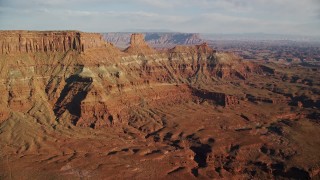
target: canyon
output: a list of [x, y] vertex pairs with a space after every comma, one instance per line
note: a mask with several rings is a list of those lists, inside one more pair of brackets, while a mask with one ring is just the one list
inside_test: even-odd
[[144, 34], [136, 33], [130, 34], [128, 45], [120, 49], [110, 42], [105, 41], [102, 34], [76, 31], [0, 31], [0, 96], [0, 179], [98, 179], [217, 179], [305, 179], [320, 178], [320, 134], [320, 88], [319, 67], [294, 66], [270, 62], [248, 61], [233, 53], [218, 51], [196, 37], [183, 45], [172, 43], [157, 50], [145, 41]]

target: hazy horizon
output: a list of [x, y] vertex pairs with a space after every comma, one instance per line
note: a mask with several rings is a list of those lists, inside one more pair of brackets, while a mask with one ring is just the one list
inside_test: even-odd
[[162, 0], [157, 1], [149, 0], [82, 0], [71, 0], [67, 1], [61, 0], [31, 0], [27, 2], [23, 0], [2, 0], [0, 3], [0, 30], [76, 30], [92, 32], [121, 32], [132, 29], [166, 30], [176, 32], [222, 34], [244, 34], [248, 33], [273, 34], [293, 35], [312, 36], [320, 37], [320, 2], [317, 0], [307, 0], [303, 1], [295, 0], [226, 0], [174, 0], [176, 1]]

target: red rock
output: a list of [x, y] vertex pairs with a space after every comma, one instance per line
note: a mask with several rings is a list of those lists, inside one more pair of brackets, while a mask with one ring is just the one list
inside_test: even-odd
[[[147, 177], [153, 179], [188, 179], [193, 178], [208, 179], [216, 178], [239, 179], [269, 179], [298, 176], [302, 179], [317, 176], [319, 160], [317, 156], [319, 140], [318, 136], [319, 128], [315, 122], [318, 120], [318, 100], [318, 82], [316, 78], [312, 79], [312, 88], [295, 81], [286, 82], [284, 73], [295, 74], [301, 79], [310, 79], [318, 72], [301, 69], [294, 72], [290, 67], [264, 67], [254, 62], [248, 62], [233, 54], [217, 52], [206, 44], [187, 46], [177, 46], [168, 50], [156, 51], [150, 48], [139, 34], [132, 35], [130, 46], [124, 53], [101, 40], [99, 35], [74, 31], [60, 32], [1, 31], [0, 88], [1, 93], [0, 104], [0, 148], [7, 162], [0, 164], [0, 177], [39, 179], [50, 176], [60, 179], [88, 178], [103, 179], [111, 176], [120, 179], [132, 178], [143, 179]], [[291, 106], [300, 101], [309, 108]], [[43, 168], [46, 163], [46, 170], [40, 172]]]
[[88, 49], [93, 48], [98, 48], [105, 47], [107, 43], [103, 40], [101, 35], [97, 33], [84, 33], [77, 31], [41, 31], [37, 32], [33, 31], [0, 31], [0, 48], [2, 54], [8, 54], [21, 53], [28, 52], [26, 53], [37, 52], [53, 52], [57, 51], [61, 52], [65, 52], [69, 50], [74, 50], [79, 52], [83, 52]]
[[124, 50], [125, 52], [133, 54], [153, 54], [157, 52], [149, 46], [145, 41], [144, 38], [143, 34], [142, 34], [135, 33], [131, 35], [130, 42], [130, 46]]

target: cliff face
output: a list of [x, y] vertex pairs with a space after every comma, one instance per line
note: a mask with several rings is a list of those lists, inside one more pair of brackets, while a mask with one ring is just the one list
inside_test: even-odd
[[[0, 38], [2, 50], [0, 54], [0, 147], [0, 179], [44, 179], [48, 176], [61, 179], [74, 179], [85, 178], [104, 179], [111, 176], [118, 179], [135, 177], [141, 179], [175, 179], [179, 177], [186, 179], [194, 178], [211, 179], [271, 179], [279, 173], [279, 178], [290, 178], [309, 179], [319, 172], [319, 160], [314, 161], [319, 149], [319, 138], [315, 138], [319, 133], [319, 105], [320, 79], [315, 78], [320, 71], [301, 67], [280, 67], [271, 63], [260, 64], [250, 61], [245, 61], [233, 54], [222, 52], [217, 52], [205, 43], [186, 46], [176, 46], [167, 50], [157, 51], [148, 46], [141, 34], [133, 34], [129, 49], [122, 51], [105, 42], [96, 34], [72, 32], [12, 32], [6, 31]], [[303, 138], [309, 133], [309, 138]], [[312, 165], [302, 165], [306, 162]]]
[[135, 33], [133, 34], [132, 34], [130, 39], [130, 43], [129, 47], [124, 50], [125, 52], [133, 54], [153, 54], [155, 53], [154, 49], [153, 49], [146, 43], [144, 39], [144, 35], [143, 34]]
[[[196, 98], [205, 98], [216, 102], [221, 105], [226, 107], [230, 105], [239, 103], [237, 98], [224, 92], [209, 90], [206, 94], [212, 94], [207, 97], [193, 91], [193, 90], [184, 86], [209, 86], [215, 82], [209, 79], [213, 77], [223, 80], [232, 79], [242, 80], [254, 73], [260, 73], [256, 64], [242, 62], [238, 57], [216, 52], [205, 43], [193, 46], [177, 46], [164, 52], [158, 52], [153, 49], [145, 42], [143, 34], [132, 34], [129, 47], [122, 52], [104, 42], [99, 34], [76, 32], [52, 32], [2, 31], [1, 36], [2, 54], [4, 58], [2, 65], [7, 71], [2, 71], [2, 80], [7, 81], [12, 81], [9, 89], [3, 85], [3, 91], [8, 91], [9, 95], [5, 97], [2, 106], [12, 108], [27, 113], [42, 93], [41, 99], [52, 106], [51, 115], [69, 122], [75, 125], [94, 128], [116, 124], [122, 122], [127, 122], [131, 107], [143, 98], [146, 103], [153, 105], [179, 102], [183, 99], [187, 101]], [[7, 109], [0, 114], [3, 120], [8, 117]], [[151, 91], [150, 87], [166, 85], [166, 88], [156, 88]], [[138, 95], [129, 93], [136, 89], [140, 89]], [[20, 67], [20, 63], [27, 64], [27, 69]], [[12, 59], [5, 54], [17, 55]], [[29, 84], [36, 84], [37, 89]], [[34, 52], [41, 53], [35, 57]], [[174, 84], [182, 84], [178, 87]], [[43, 60], [48, 57], [49, 61]], [[126, 101], [120, 100], [125, 97]], [[40, 84], [39, 79], [42, 79]]]
[[[145, 33], [141, 33], [145, 36], [145, 40], [151, 47], [156, 48], [171, 48], [177, 45], [197, 45], [202, 43], [205, 41], [198, 35], [200, 34], [192, 33], [171, 33], [151, 32], [147, 32]], [[131, 33], [102, 33], [104, 39], [109, 42], [113, 43], [116, 46], [120, 48], [124, 48], [128, 47], [130, 43]]]
[[[0, 117], [2, 121], [9, 117], [8, 109], [17, 110], [23, 112], [28, 112], [33, 108], [35, 103], [43, 102], [52, 119], [56, 118], [69, 122], [74, 125], [95, 128], [128, 122], [132, 108], [143, 102], [152, 105], [176, 103], [198, 99], [204, 99], [219, 105], [226, 107], [236, 106], [241, 103], [241, 98], [246, 97], [246, 93], [228, 85], [229, 81], [240, 83], [257, 75], [259, 76], [270, 72], [270, 68], [265, 72], [266, 68], [251, 62], [245, 62], [233, 54], [216, 52], [205, 43], [192, 46], [177, 46], [166, 51], [159, 52], [153, 49], [146, 43], [142, 34], [132, 34], [130, 42], [130, 46], [122, 52], [102, 40], [99, 34], [86, 33], [71, 31], [59, 32], [2, 31], [0, 40], [2, 49], [1, 78], [3, 82], [10, 82], [8, 87], [6, 84], [0, 87], [3, 92], [7, 92], [0, 102]], [[250, 94], [248, 100], [257, 101], [267, 99]], [[291, 100], [284, 101], [280, 98], [271, 100], [269, 102], [287, 102]]]
[[199, 34], [193, 33], [146, 33], [146, 40], [150, 46], [154, 47], [155, 48], [169, 48], [178, 45], [197, 45], [202, 43], [206, 41], [202, 39]]
[[65, 52], [69, 50], [74, 50], [79, 52], [83, 52], [87, 49], [94, 48], [104, 47], [106, 43], [103, 40], [101, 34], [91, 33], [85, 33], [74, 31], [49, 31], [45, 32], [43, 31], [39, 32], [29, 31], [0, 31], [0, 45], [2, 54], [10, 54], [28, 52], [26, 53], [37, 52], [55, 52], [53, 51]]
[[131, 35], [130, 42], [130, 46], [133, 47], [139, 47], [148, 46], [144, 40], [144, 36], [143, 34], [135, 33]]

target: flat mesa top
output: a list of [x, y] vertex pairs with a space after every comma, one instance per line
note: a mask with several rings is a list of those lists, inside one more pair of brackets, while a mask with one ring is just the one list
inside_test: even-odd
[[88, 32], [84, 32], [76, 30], [56, 30], [44, 31], [40, 31], [22, 30], [0, 30], [0, 35], [14, 35], [18, 34], [31, 35], [39, 35], [54, 34], [65, 35], [69, 34], [74, 35], [93, 35], [93, 34], [97, 35], [100, 33]]
[[75, 30], [46, 30], [42, 31], [38, 30], [0, 30], [0, 33], [55, 33], [60, 32], [58, 33], [67, 32], [80, 32], [80, 33], [83, 31]]

